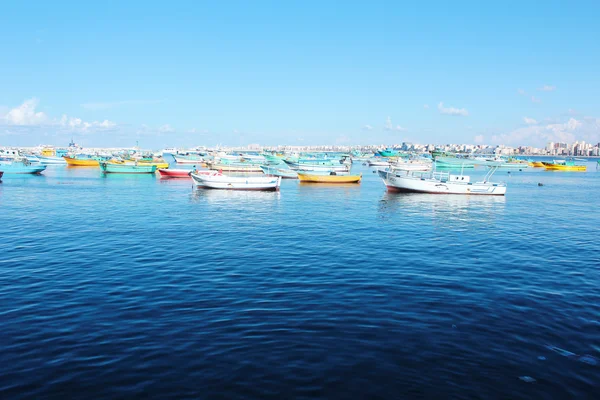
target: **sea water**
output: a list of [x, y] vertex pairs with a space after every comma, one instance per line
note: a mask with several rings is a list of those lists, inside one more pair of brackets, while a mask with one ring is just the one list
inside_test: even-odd
[[[280, 192], [241, 192], [193, 189], [190, 179], [163, 179], [153, 175], [103, 175], [99, 169], [49, 166], [42, 176], [5, 176], [0, 188], [0, 387], [2, 398], [277, 398], [591, 398], [600, 394], [600, 367], [589, 361], [600, 359], [600, 252], [598, 199], [600, 174], [591, 162], [587, 172], [553, 172], [530, 168], [523, 171], [498, 171], [493, 179], [509, 184], [506, 197], [405, 194], [388, 193], [374, 171], [358, 164], [353, 171], [363, 172], [363, 183], [332, 186], [284, 180]], [[478, 168], [467, 173], [482, 177], [487, 170]]]

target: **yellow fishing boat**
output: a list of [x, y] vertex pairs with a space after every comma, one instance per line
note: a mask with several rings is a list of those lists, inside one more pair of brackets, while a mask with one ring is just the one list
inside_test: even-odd
[[327, 183], [359, 183], [362, 177], [362, 174], [356, 175], [338, 175], [334, 173], [333, 174], [325, 175], [311, 174], [303, 172], [298, 172], [298, 176], [299, 180], [304, 182]]
[[[158, 161], [139, 161], [138, 160], [137, 165], [142, 166], [156, 166], [157, 169], [165, 169], [169, 168], [169, 163], [162, 161], [164, 162]], [[130, 162], [126, 162], [126, 164], [134, 164], [136, 163]]]
[[99, 167], [99, 162], [97, 159], [89, 158], [76, 158], [65, 156], [63, 157], [69, 166], [86, 166]]
[[588, 166], [584, 165], [579, 165], [572, 161], [558, 160], [554, 160], [552, 163], [548, 162], [543, 163], [546, 170], [572, 171], [586, 171]]
[[543, 168], [544, 166], [543, 162], [538, 161], [534, 161], [532, 162], [528, 162], [529, 166], [534, 167]]

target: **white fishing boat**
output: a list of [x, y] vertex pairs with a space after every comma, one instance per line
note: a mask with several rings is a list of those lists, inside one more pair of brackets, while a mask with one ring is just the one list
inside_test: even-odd
[[390, 166], [390, 162], [386, 160], [383, 160], [371, 159], [367, 161], [368, 166], [373, 167], [388, 167]]
[[378, 173], [389, 191], [422, 193], [445, 194], [489, 195], [505, 195], [507, 187], [505, 183], [496, 183], [488, 181], [498, 168], [497, 164], [496, 166], [492, 166], [481, 182], [471, 182], [470, 176], [459, 174], [452, 174], [448, 172], [442, 172], [432, 171], [428, 172], [412, 171], [387, 171], [379, 170]]
[[62, 157], [50, 156], [43, 156], [39, 155], [38, 158], [41, 164], [49, 165], [52, 164], [56, 164], [65, 165], [67, 164], [66, 160]]
[[261, 190], [265, 191], [270, 190], [274, 191], [279, 190], [282, 177], [267, 177], [263, 176], [257, 177], [239, 177], [224, 175], [218, 173], [207, 175], [203, 175], [192, 173], [191, 176], [196, 186], [199, 187], [215, 189], [236, 190]]

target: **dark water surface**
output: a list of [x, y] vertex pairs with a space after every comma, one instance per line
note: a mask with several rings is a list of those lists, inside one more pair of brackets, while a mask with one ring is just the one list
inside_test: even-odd
[[361, 166], [365, 178], [361, 185], [324, 186], [285, 180], [279, 193], [194, 191], [189, 180], [165, 180], [152, 176], [102, 176], [98, 169], [49, 167], [44, 176], [5, 176], [0, 188], [0, 397], [5, 398], [354, 398], [600, 398], [600, 214], [598, 208], [600, 174], [592, 163], [586, 173], [540, 171], [498, 172], [495, 179], [509, 182], [507, 197], [479, 197], [389, 194], [373, 172]]

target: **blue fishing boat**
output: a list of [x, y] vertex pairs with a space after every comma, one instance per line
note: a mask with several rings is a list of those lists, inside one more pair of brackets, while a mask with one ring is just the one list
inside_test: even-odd
[[285, 168], [279, 168], [271, 166], [260, 166], [260, 167], [265, 175], [277, 176], [279, 177], [291, 179], [296, 179], [298, 178], [298, 174], [296, 171]]
[[33, 164], [26, 159], [17, 159], [19, 160], [7, 161], [0, 161], [0, 170], [7, 174], [41, 174], [46, 168], [46, 166], [38, 163]]
[[155, 173], [157, 168], [156, 165], [148, 164], [126, 164], [116, 163], [100, 162], [100, 167], [104, 173], [112, 173], [135, 174], [142, 174], [146, 173], [150, 174]]

